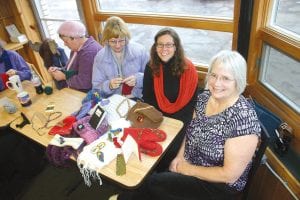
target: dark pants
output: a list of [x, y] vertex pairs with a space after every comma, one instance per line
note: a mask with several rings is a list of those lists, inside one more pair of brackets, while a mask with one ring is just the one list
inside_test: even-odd
[[6, 127], [7, 128], [1, 128], [0, 133], [0, 170], [1, 174], [0, 179], [0, 199], [4, 199], [7, 200], [11, 199], [15, 199], [18, 194], [22, 191], [24, 186], [29, 182], [32, 177], [39, 173], [43, 166], [45, 161], [44, 156], [44, 150], [38, 145], [25, 138], [19, 134], [10, 129]]
[[161, 172], [168, 171], [170, 163], [176, 156], [182, 144], [183, 140], [185, 136], [185, 131], [186, 127], [185, 125], [177, 135], [173, 141], [169, 146], [169, 147], [164, 154], [158, 164], [155, 168], [154, 171], [157, 172]]
[[234, 199], [237, 193], [237, 192], [232, 190], [225, 184], [206, 182], [194, 177], [181, 175], [181, 174], [170, 172], [165, 172], [161, 173], [156, 173], [151, 175], [138, 189], [125, 191], [119, 195], [118, 200], [141, 200], [139, 199], [148, 200], [203, 200], [201, 199], [210, 200], [225, 200]]

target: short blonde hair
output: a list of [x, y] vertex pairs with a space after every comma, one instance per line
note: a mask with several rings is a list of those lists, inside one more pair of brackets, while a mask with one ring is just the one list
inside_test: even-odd
[[104, 29], [102, 33], [102, 37], [101, 41], [103, 44], [112, 38], [126, 38], [126, 40], [129, 40], [131, 38], [130, 33], [128, 29], [127, 25], [121, 18], [114, 16], [107, 19]]

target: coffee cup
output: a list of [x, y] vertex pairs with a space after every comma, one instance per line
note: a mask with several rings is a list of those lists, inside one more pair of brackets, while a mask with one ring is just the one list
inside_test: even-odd
[[6, 85], [9, 89], [14, 90], [18, 93], [21, 93], [23, 90], [22, 84], [20, 79], [19, 75], [14, 75], [8, 78], [10, 80], [6, 82]]
[[32, 103], [29, 95], [28, 92], [24, 91], [23, 91], [19, 93], [18, 92], [17, 97], [22, 106], [25, 107], [31, 105], [31, 103]]

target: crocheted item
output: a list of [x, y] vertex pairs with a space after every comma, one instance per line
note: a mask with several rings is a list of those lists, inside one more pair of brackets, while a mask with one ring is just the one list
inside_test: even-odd
[[49, 161], [51, 163], [56, 166], [65, 167], [69, 166], [70, 162], [69, 163], [70, 157], [70, 156], [74, 156], [76, 159], [78, 155], [78, 150], [79, 150], [83, 143], [83, 139], [81, 138], [73, 138], [63, 137], [57, 134], [52, 139], [46, 149], [46, 154]]
[[91, 186], [92, 180], [100, 181], [99, 182], [99, 184], [102, 185], [102, 181], [99, 174], [96, 172], [99, 170], [103, 167], [107, 165], [114, 159], [117, 157], [118, 152], [113, 143], [107, 140], [107, 134], [104, 134], [104, 135], [96, 140], [90, 144], [84, 147], [82, 152], [79, 155], [77, 159], [77, 164], [80, 171], [84, 179], [86, 185]]
[[46, 149], [46, 154], [49, 161], [51, 163], [55, 166], [62, 167], [66, 167], [70, 166], [70, 156], [72, 156], [73, 155], [76, 159], [77, 155], [77, 151], [75, 150], [70, 146], [59, 147], [54, 145], [48, 145]]

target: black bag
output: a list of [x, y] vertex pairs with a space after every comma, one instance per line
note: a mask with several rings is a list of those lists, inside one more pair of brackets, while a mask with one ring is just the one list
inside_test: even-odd
[[277, 153], [281, 156], [287, 153], [292, 137], [292, 130], [290, 126], [286, 123], [282, 121], [279, 117], [270, 111], [265, 107], [261, 105], [255, 101], [251, 99], [248, 101], [253, 105], [258, 117], [260, 121], [265, 127], [270, 135], [271, 139], [271, 144], [275, 151]]

